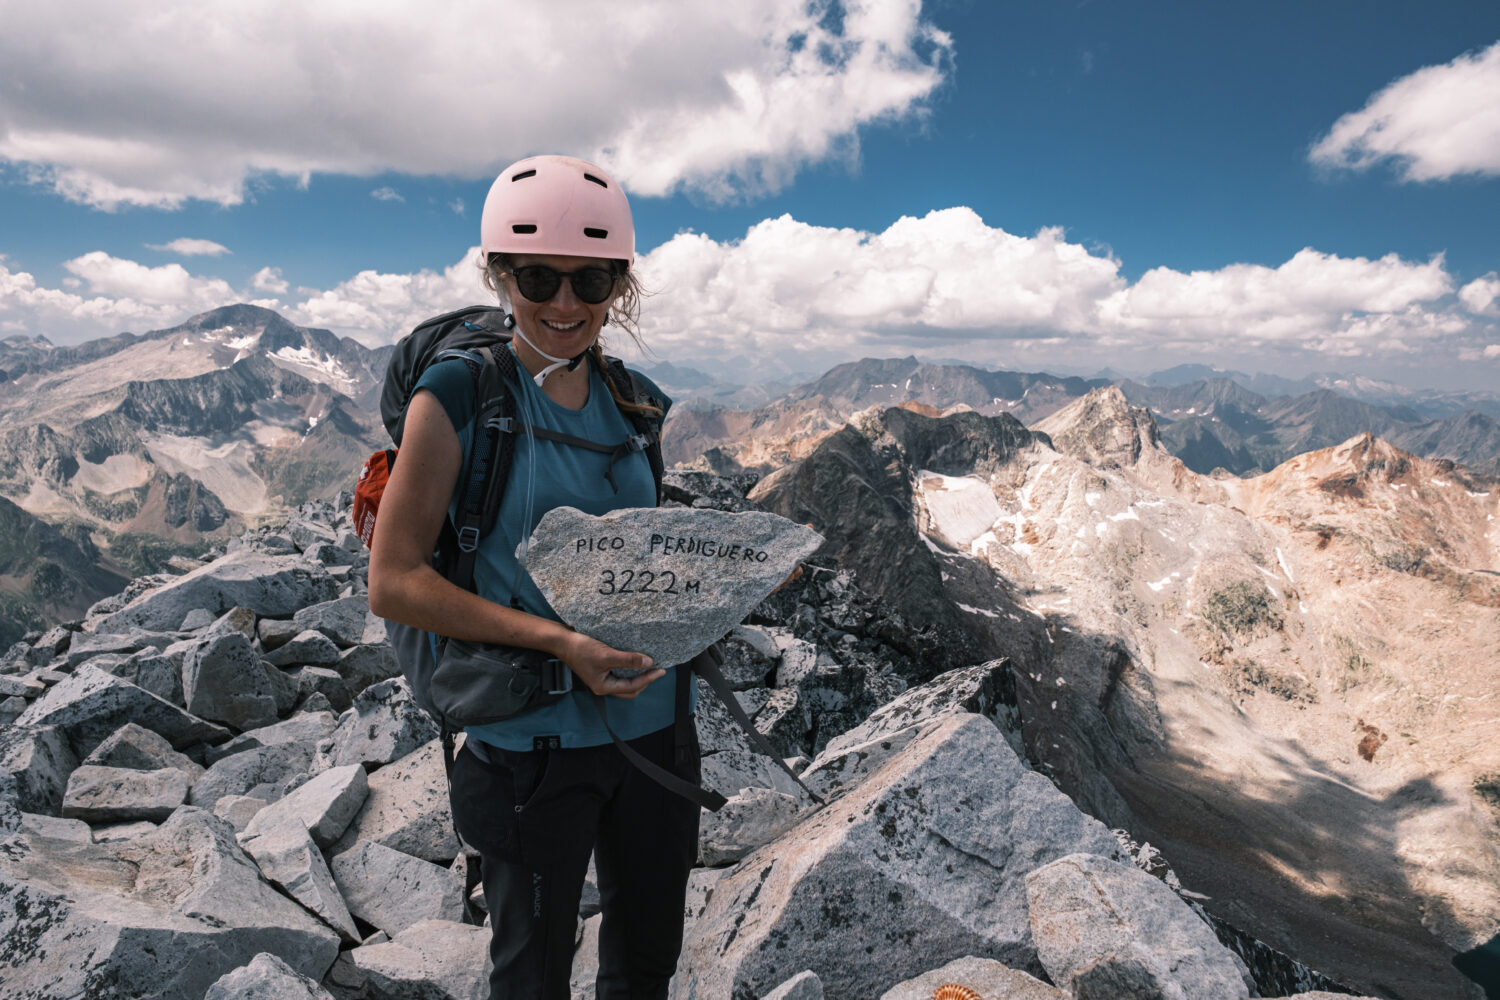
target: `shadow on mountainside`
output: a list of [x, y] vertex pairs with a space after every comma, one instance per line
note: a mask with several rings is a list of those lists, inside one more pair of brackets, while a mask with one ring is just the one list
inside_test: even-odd
[[1412, 780], [1384, 797], [1375, 797], [1321, 772], [1315, 761], [1287, 749], [1277, 759], [1289, 776], [1257, 782], [1240, 776], [1231, 780], [1194, 759], [1170, 753], [1136, 761], [1139, 771], [1117, 769], [1107, 776], [1137, 817], [1133, 834], [1158, 846], [1188, 889], [1211, 896], [1204, 904], [1210, 912], [1344, 984], [1393, 1000], [1437, 1000], [1475, 997], [1474, 985], [1451, 965], [1456, 953], [1423, 927], [1423, 910], [1440, 911], [1441, 901], [1420, 898], [1401, 874], [1409, 863], [1399, 857], [1396, 830], [1401, 813], [1418, 804], [1443, 802], [1445, 794], [1428, 779]]

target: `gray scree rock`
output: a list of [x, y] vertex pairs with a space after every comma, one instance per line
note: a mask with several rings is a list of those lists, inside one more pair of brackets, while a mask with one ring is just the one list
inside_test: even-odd
[[323, 856], [299, 818], [290, 815], [278, 825], [258, 836], [246, 839], [243, 846], [269, 881], [279, 887], [336, 931], [346, 944], [358, 944], [360, 937]]
[[149, 997], [155, 1000], [199, 1000], [216, 980], [263, 952], [273, 952], [299, 973], [320, 980], [338, 954], [338, 936], [266, 882], [223, 824], [202, 810], [183, 808], [154, 832], [120, 843], [84, 845], [19, 835], [0, 856], [0, 966], [5, 969], [2, 996], [55, 1000], [68, 997]]
[[339, 854], [354, 847], [357, 841], [373, 842], [437, 864], [446, 864], [460, 853], [454, 829], [440, 740], [433, 740], [418, 750], [368, 775], [369, 793], [361, 811], [330, 852]]
[[[686, 938], [675, 996], [709, 1000], [763, 994], [802, 969], [841, 971], [837, 979], [825, 978], [825, 989], [831, 998], [870, 998], [914, 974], [913, 957], [928, 964], [979, 952], [1026, 971], [1041, 972], [1028, 921], [1024, 875], [1038, 865], [1076, 851], [1106, 854], [1119, 850], [1115, 837], [1100, 823], [1084, 815], [1044, 777], [1024, 767], [991, 721], [968, 713], [937, 721], [868, 779], [798, 825], [794, 831], [750, 855], [718, 882], [705, 910]], [[857, 928], [861, 946], [857, 962], [849, 961], [851, 930]]]
[[66, 733], [75, 752], [86, 756], [125, 722], [134, 722], [161, 735], [178, 750], [199, 742], [220, 743], [231, 737], [227, 730], [193, 715], [129, 682], [84, 664], [76, 673], [57, 684], [28, 708], [17, 721], [17, 725], [53, 725]]
[[227, 823], [238, 833], [242, 833], [252, 818], [268, 804], [265, 800], [243, 795], [225, 795], [217, 800], [212, 807], [214, 815]]
[[175, 630], [192, 608], [206, 608], [217, 614], [238, 606], [248, 608], [262, 616], [288, 617], [304, 607], [336, 597], [334, 581], [319, 567], [314, 567], [299, 556], [266, 555], [249, 550], [239, 550], [143, 594], [118, 611], [106, 616], [97, 626], [98, 633], [122, 632], [133, 625], [148, 629]]
[[223, 976], [211, 986], [204, 996], [204, 1000], [333, 1000], [332, 996], [315, 981], [298, 973], [271, 953], [260, 953], [247, 965]]
[[187, 710], [203, 718], [228, 724], [240, 730], [254, 729], [277, 722], [277, 706], [271, 684], [249, 639], [237, 631], [218, 635], [189, 652], [184, 659], [182, 668], [183, 688]]
[[328, 760], [335, 766], [358, 763], [373, 769], [401, 758], [440, 736], [438, 727], [428, 714], [417, 705], [404, 678], [398, 677], [369, 686], [356, 697], [351, 708], [343, 714], [331, 738]]
[[439, 920], [423, 920], [395, 936], [388, 942], [358, 948], [349, 953], [352, 963], [363, 974], [371, 996], [393, 1000], [470, 1000], [487, 995], [489, 967], [488, 963], [489, 929]]
[[62, 730], [52, 727], [0, 726], [0, 773], [10, 773], [16, 779], [16, 800], [19, 808], [27, 812], [56, 815], [59, 810], [69, 774], [79, 765]]
[[127, 723], [102, 743], [82, 763], [92, 765], [140, 770], [157, 770], [171, 768], [183, 771], [193, 780], [204, 774], [204, 768], [183, 754], [176, 752], [166, 740], [157, 734], [133, 723]]
[[797, 796], [761, 787], [747, 787], [730, 796], [724, 807], [718, 812], [704, 811], [700, 820], [699, 863], [704, 866], [715, 866], [739, 860], [756, 848], [773, 841], [796, 825], [802, 805]]
[[1072, 854], [1031, 872], [1026, 879], [1032, 933], [1042, 962], [1051, 978], [1070, 992], [1076, 1000], [1096, 1000], [1124, 996], [1190, 996], [1204, 1000], [1242, 1000], [1250, 995], [1231, 953], [1220, 944], [1210, 927], [1163, 882], [1134, 867], [1090, 854]]
[[336, 841], [360, 809], [368, 792], [368, 780], [363, 767], [356, 764], [329, 770], [312, 779], [278, 801], [257, 813], [247, 825], [241, 837], [248, 838], [269, 830], [291, 815], [300, 819], [320, 848], [325, 848]]
[[91, 823], [112, 823], [136, 820], [163, 821], [188, 797], [189, 775], [174, 768], [145, 771], [124, 768], [83, 765], [74, 771], [69, 779], [62, 806], [62, 816]]
[[22, 812], [20, 816], [20, 830], [33, 836], [84, 844], [94, 843], [93, 832], [87, 823], [81, 820], [65, 819], [44, 815]]
[[350, 851], [334, 856], [330, 867], [335, 881], [353, 915], [395, 937], [403, 930], [422, 920], [437, 919], [458, 922], [463, 916], [464, 879], [461, 874], [377, 844], [362, 842]]
[[361, 643], [369, 608], [367, 596], [353, 596], [311, 606], [297, 611], [292, 621], [302, 628], [315, 630], [335, 641], [340, 647], [350, 647]]
[[245, 732], [224, 744], [206, 751], [206, 759], [209, 764], [214, 764], [225, 757], [258, 747], [295, 743], [305, 744], [314, 748], [318, 741], [331, 735], [337, 724], [337, 718], [330, 712], [300, 714], [285, 721]]
[[309, 773], [315, 747], [305, 744], [287, 743], [264, 747], [255, 747], [219, 760], [194, 782], [189, 797], [190, 804], [209, 808], [226, 795], [252, 795], [269, 803], [276, 801], [303, 783]]
[[527, 569], [555, 611], [571, 626], [617, 649], [646, 653], [661, 667], [684, 663], [735, 626], [824, 541], [817, 531], [765, 512], [730, 513], [692, 508], [651, 508], [620, 510], [597, 518], [565, 506], [551, 511], [539, 522], [526, 555]]
[[22, 813], [17, 805], [18, 789], [15, 777], [7, 772], [0, 772], [0, 839], [5, 834], [13, 833], [21, 829], [23, 824]]

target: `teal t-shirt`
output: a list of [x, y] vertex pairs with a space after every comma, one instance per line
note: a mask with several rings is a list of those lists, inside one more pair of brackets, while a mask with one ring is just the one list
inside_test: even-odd
[[[515, 434], [510, 469], [495, 529], [480, 542], [475, 563], [475, 591], [485, 598], [509, 607], [515, 594], [523, 611], [555, 620], [560, 620], [516, 558], [517, 548], [547, 511], [568, 505], [597, 516], [620, 508], [656, 506], [655, 486], [645, 453], [636, 451], [614, 465], [617, 493], [606, 479], [610, 456], [559, 442], [530, 438], [523, 429]], [[536, 738], [557, 736], [564, 747], [597, 746], [611, 741], [589, 691], [574, 676], [575, 691], [558, 702], [499, 723], [468, 727], [465, 732], [485, 743], [511, 750], [532, 750]], [[590, 390], [587, 404], [576, 412], [556, 403], [523, 374], [515, 415], [524, 423], [610, 445], [624, 441], [635, 430], [616, 406], [601, 373], [590, 364]], [[475, 403], [474, 383], [466, 363], [456, 358], [430, 366], [420, 378], [415, 391], [430, 390], [442, 405], [458, 433], [466, 468], [472, 443], [472, 425]], [[622, 739], [630, 740], [673, 724], [676, 680], [671, 672], [648, 685], [634, 700], [607, 698], [610, 725]], [[456, 514], [457, 498], [450, 505], [450, 518]]]

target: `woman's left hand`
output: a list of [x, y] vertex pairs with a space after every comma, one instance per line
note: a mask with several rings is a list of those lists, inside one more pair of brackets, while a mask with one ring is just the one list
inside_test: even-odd
[[[643, 654], [617, 650], [584, 634], [569, 631], [555, 654], [572, 670], [592, 693], [630, 699], [635, 698], [648, 684], [664, 675], [665, 671], [658, 668], [653, 669], [651, 659]], [[617, 669], [647, 671], [632, 677], [620, 677], [612, 672]]]

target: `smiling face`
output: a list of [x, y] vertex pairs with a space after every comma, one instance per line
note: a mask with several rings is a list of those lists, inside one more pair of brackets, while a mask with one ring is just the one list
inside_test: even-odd
[[[518, 327], [541, 351], [559, 358], [571, 358], [586, 350], [597, 339], [615, 295], [598, 304], [585, 303], [577, 297], [569, 280], [563, 280], [555, 294], [547, 302], [533, 302], [520, 293], [513, 273], [507, 271], [502, 277], [505, 294]], [[544, 265], [568, 274], [587, 267], [612, 268], [612, 262], [607, 259], [557, 255], [514, 255], [509, 262], [513, 269], [535, 264]], [[550, 364], [520, 338], [513, 341], [517, 355], [530, 372], [534, 374]]]

